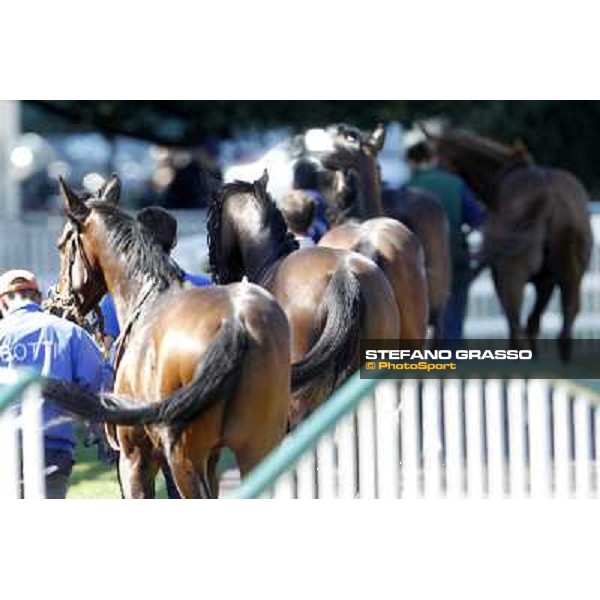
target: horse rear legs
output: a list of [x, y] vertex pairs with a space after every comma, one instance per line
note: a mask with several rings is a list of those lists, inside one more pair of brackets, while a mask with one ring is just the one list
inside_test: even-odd
[[219, 486], [217, 467], [219, 456], [219, 449], [215, 448], [205, 453], [205, 459], [195, 455], [193, 461], [181, 447], [168, 453], [167, 458], [171, 472], [181, 498], [188, 499], [211, 499], [218, 498]]
[[558, 340], [558, 344], [559, 354], [562, 361], [566, 362], [571, 359], [572, 347], [572, 330], [575, 319], [580, 307], [580, 279], [565, 282], [560, 284], [563, 319], [563, 325]]
[[541, 316], [546, 308], [551, 297], [555, 284], [550, 278], [544, 278], [533, 281], [536, 291], [536, 297], [535, 304], [529, 317], [527, 323], [527, 334], [530, 341], [532, 351], [535, 353], [537, 349], [537, 339], [539, 332]]
[[521, 349], [525, 348], [525, 333], [521, 325], [520, 316], [526, 280], [514, 273], [510, 267], [502, 269], [492, 268], [492, 274], [497, 294], [501, 305], [507, 318], [511, 343], [511, 347], [517, 349]]
[[151, 499], [155, 497], [155, 481], [160, 465], [155, 456], [151, 442], [141, 428], [119, 427], [118, 432], [120, 450], [118, 468], [118, 478], [123, 498], [132, 499]]

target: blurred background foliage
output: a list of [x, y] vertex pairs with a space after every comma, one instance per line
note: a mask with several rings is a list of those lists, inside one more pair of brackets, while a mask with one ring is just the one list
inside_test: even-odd
[[389, 101], [258, 101], [31, 101], [25, 103], [25, 123], [41, 132], [55, 129], [64, 131], [66, 123], [75, 131], [95, 130], [108, 134], [123, 134], [168, 146], [185, 147], [201, 145], [211, 138], [229, 138], [241, 128], [266, 128], [281, 125], [293, 126], [298, 129], [342, 121], [369, 128], [377, 120], [397, 120], [408, 126], [415, 119], [432, 116], [447, 116], [454, 124], [468, 127], [507, 141], [519, 137], [528, 145], [539, 161], [562, 165], [573, 169], [584, 178], [598, 172], [595, 156], [600, 145], [600, 101]]
[[54, 131], [99, 131], [107, 136], [126, 135], [165, 146], [183, 148], [209, 146], [216, 141], [230, 138], [242, 129], [264, 129], [280, 126], [290, 126], [296, 130], [342, 121], [370, 128], [376, 122], [397, 120], [408, 128], [416, 119], [437, 116], [447, 117], [454, 125], [464, 126], [509, 143], [518, 137], [527, 145], [539, 163], [570, 169], [581, 178], [596, 197], [600, 191], [600, 102], [592, 101], [396, 101], [384, 100], [362, 101], [297, 101], [220, 100], [216, 101], [29, 101], [24, 103], [24, 128], [50, 133]]

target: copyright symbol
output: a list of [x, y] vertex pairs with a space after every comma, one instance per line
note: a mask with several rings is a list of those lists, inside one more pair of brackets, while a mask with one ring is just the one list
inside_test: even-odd
[[373, 370], [377, 367], [376, 366], [374, 362], [368, 362], [365, 364], [365, 368], [368, 370]]

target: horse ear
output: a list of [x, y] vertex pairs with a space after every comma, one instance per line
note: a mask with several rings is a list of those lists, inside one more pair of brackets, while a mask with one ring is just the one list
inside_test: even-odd
[[99, 199], [103, 201], [109, 202], [115, 205], [119, 203], [121, 191], [121, 185], [119, 177], [113, 173], [104, 184], [99, 191], [98, 194]]
[[254, 184], [260, 186], [266, 193], [269, 179], [268, 173], [267, 169], [264, 169], [263, 175]]
[[85, 203], [85, 201], [78, 196], [75, 192], [74, 193], [62, 177], [59, 177], [59, 189], [64, 201], [65, 209], [68, 215], [77, 219], [85, 218], [89, 210]]
[[374, 129], [369, 136], [367, 143], [378, 153], [382, 150], [385, 142], [386, 129], [384, 123], [378, 123]]

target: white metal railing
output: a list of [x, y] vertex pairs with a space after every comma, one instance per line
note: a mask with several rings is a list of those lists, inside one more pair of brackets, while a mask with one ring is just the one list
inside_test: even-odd
[[0, 411], [0, 499], [15, 499], [21, 497], [21, 488], [23, 488], [23, 497], [29, 499], [45, 498], [45, 469], [43, 435], [42, 400], [38, 383], [34, 381], [22, 389], [18, 387], [24, 376], [11, 369], [0, 369], [0, 384], [5, 394]]
[[279, 477], [263, 497], [274, 498], [509, 498], [533, 497], [586, 498], [600, 496], [600, 407], [595, 394], [568, 381], [528, 380], [447, 380], [383, 380], [350, 412], [341, 418], [333, 428], [320, 437], [315, 446], [304, 453], [296, 465]]

